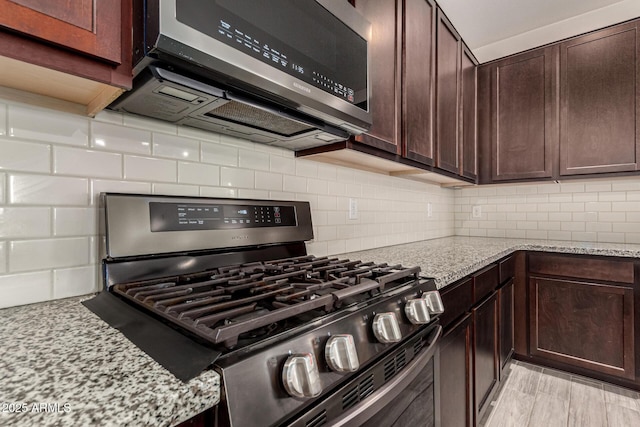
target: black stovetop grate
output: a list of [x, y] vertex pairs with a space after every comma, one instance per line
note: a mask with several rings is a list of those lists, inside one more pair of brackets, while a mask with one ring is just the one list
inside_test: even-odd
[[115, 285], [111, 288], [113, 292], [213, 344], [221, 344], [228, 348], [235, 347], [242, 336], [268, 334], [275, 329], [278, 322], [288, 321], [287, 328], [306, 322], [324, 314], [339, 310], [344, 306], [367, 299], [388, 289], [418, 279], [419, 267], [405, 268], [401, 266], [308, 255], [278, 260], [227, 266], [197, 273]]

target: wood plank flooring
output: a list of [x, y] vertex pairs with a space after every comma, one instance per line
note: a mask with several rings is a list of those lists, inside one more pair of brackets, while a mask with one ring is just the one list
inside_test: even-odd
[[510, 365], [507, 378], [500, 392], [492, 403], [492, 408], [480, 425], [486, 427], [621, 427], [640, 426], [640, 393], [597, 381], [513, 360]]

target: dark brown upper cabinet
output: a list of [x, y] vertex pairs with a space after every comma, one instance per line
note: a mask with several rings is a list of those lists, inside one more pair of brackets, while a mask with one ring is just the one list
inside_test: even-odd
[[355, 141], [428, 165], [433, 165], [434, 151], [433, 115], [434, 109], [434, 70], [435, 62], [434, 51], [436, 6], [434, 0], [353, 0], [352, 4], [372, 25], [372, 34], [370, 42], [370, 84], [371, 96], [370, 105], [373, 122], [371, 129], [366, 133], [355, 137]]
[[370, 60], [369, 64], [370, 98], [370, 108], [372, 115], [373, 124], [368, 132], [355, 137], [355, 141], [395, 154], [401, 154], [401, 74], [399, 70], [402, 52], [400, 40], [402, 36], [402, 0], [391, 1], [385, 0], [350, 0], [356, 9], [370, 22], [372, 26], [369, 44]]
[[74, 113], [93, 116], [132, 86], [132, 36], [132, 0], [95, 1], [91, 0], [78, 0], [73, 2], [60, 0], [0, 0], [0, 96], [18, 101]]
[[476, 179], [478, 175], [477, 148], [477, 64], [475, 58], [468, 48], [463, 44], [461, 55], [461, 101], [462, 105], [460, 125], [461, 146], [460, 175], [472, 179]]
[[436, 156], [436, 167], [455, 173], [459, 173], [460, 165], [460, 129], [461, 59], [461, 39], [455, 29], [443, 13], [438, 9], [437, 21], [436, 50], [436, 97], [437, 101], [436, 112], [436, 139], [437, 143]]
[[121, 1], [116, 1], [107, 2], [90, 0], [78, 0], [71, 2], [64, 0], [0, 0], [0, 25], [15, 31], [34, 37], [117, 64], [121, 62]]
[[434, 89], [435, 54], [434, 49], [437, 8], [433, 0], [404, 0], [404, 20], [403, 39], [404, 53], [402, 63], [402, 84], [403, 156], [410, 159], [432, 166], [434, 162], [434, 128], [433, 124], [435, 96]]
[[638, 29], [640, 24], [636, 21], [574, 38], [560, 45], [560, 85], [561, 89], [560, 104], [561, 108], [560, 123], [560, 175], [573, 175], [638, 170], [638, 155], [640, 147], [639, 112], [636, 105], [640, 97], [640, 47]]
[[558, 46], [550, 46], [510, 57], [487, 65], [489, 76], [490, 92], [485, 102], [489, 102], [489, 113], [485, 116], [489, 123], [484, 122], [481, 126], [489, 126], [490, 131], [480, 133], [490, 138], [490, 146], [489, 156], [491, 160], [491, 180], [496, 181], [538, 178], [549, 178], [553, 176], [558, 140], [557, 111], [558, 106], [557, 91], [557, 74]]

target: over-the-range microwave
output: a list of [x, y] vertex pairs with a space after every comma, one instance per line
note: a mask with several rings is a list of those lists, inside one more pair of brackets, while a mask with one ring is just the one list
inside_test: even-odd
[[371, 26], [346, 0], [143, 0], [134, 2], [134, 88], [111, 104], [110, 109], [157, 118], [177, 124], [228, 134], [255, 141], [298, 150], [345, 140], [352, 134], [359, 134], [369, 129], [371, 122], [369, 84], [369, 45]]

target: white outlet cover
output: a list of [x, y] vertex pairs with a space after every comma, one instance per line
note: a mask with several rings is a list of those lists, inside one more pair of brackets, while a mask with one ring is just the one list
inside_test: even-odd
[[427, 203], [427, 217], [431, 217], [433, 216], [433, 212], [432, 205], [429, 201], [429, 203]]
[[358, 206], [357, 199], [353, 198], [349, 198], [349, 218], [350, 220], [354, 220], [358, 218]]
[[482, 214], [481, 206], [473, 206], [472, 211], [472, 217], [475, 218], [481, 218]]

